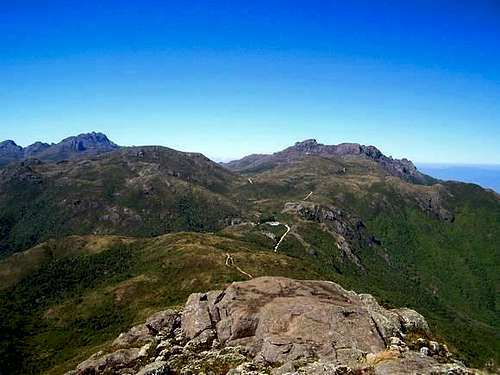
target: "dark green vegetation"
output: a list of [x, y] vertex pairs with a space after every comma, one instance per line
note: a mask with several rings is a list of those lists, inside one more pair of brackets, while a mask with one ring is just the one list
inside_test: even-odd
[[[253, 276], [278, 275], [299, 278], [329, 279], [360, 292], [372, 293], [387, 306], [410, 306], [425, 315], [435, 333], [469, 365], [482, 367], [489, 359], [500, 362], [499, 280], [500, 196], [471, 184], [435, 183], [411, 169], [407, 162], [391, 165], [389, 159], [374, 155], [344, 154], [311, 155], [294, 148], [276, 158], [268, 158], [243, 173], [227, 171], [202, 156], [157, 147], [125, 148], [88, 160], [59, 163], [24, 163], [0, 170], [0, 250], [1, 320], [0, 368], [9, 368], [14, 373], [61, 373], [101, 348], [118, 334], [153, 311], [183, 303], [190, 292], [216, 288], [231, 281], [246, 278], [233, 267], [225, 265], [226, 253], [230, 253], [237, 265]], [[275, 254], [272, 249], [286, 227], [266, 224], [269, 220], [286, 223], [292, 228]], [[407, 178], [400, 177], [407, 167], [412, 174]], [[8, 257], [4, 256], [37, 245], [29, 250]]]

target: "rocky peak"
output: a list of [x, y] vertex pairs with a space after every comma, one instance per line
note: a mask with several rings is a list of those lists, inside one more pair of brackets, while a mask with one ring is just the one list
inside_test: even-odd
[[0, 152], [18, 152], [22, 151], [22, 147], [18, 146], [13, 140], [7, 140], [0, 142]]
[[236, 282], [222, 290], [191, 294], [182, 312], [168, 310], [155, 314], [145, 322], [120, 335], [113, 343], [110, 351], [96, 353], [70, 373], [78, 375], [100, 373], [148, 375], [159, 374], [199, 374], [203, 373], [236, 375], [365, 374], [474, 374], [471, 370], [451, 358], [446, 346], [430, 339], [431, 332], [424, 318], [415, 311], [406, 308], [389, 310], [381, 307], [371, 295], [348, 291], [333, 282], [294, 280], [282, 277], [262, 277], [243, 282]]
[[316, 139], [308, 139], [303, 141], [294, 143], [294, 146], [289, 147], [286, 149], [275, 154], [275, 155], [284, 154], [303, 154], [310, 155], [308, 154], [320, 155], [328, 153], [328, 149], [325, 145], [318, 143]]
[[333, 154], [342, 156], [349, 155], [359, 155], [363, 153], [363, 149], [361, 145], [357, 143], [340, 143], [342, 144], [334, 145], [330, 146], [330, 150], [329, 151]]
[[305, 152], [309, 152], [315, 150], [319, 144], [318, 143], [315, 139], [308, 139], [301, 142], [296, 142], [294, 146], [293, 147], [296, 151]]
[[23, 148], [17, 145], [14, 141], [10, 140], [5, 140], [7, 141], [0, 142], [0, 165], [2, 160], [3, 160], [7, 163], [11, 161], [16, 160], [22, 157], [23, 149]]
[[225, 167], [234, 171], [258, 171], [270, 168], [277, 165], [289, 163], [305, 156], [319, 156], [327, 158], [338, 157], [342, 158], [352, 156], [364, 158], [372, 160], [376, 162], [390, 174], [401, 178], [409, 182], [425, 184], [433, 181], [431, 178], [420, 173], [412, 162], [406, 159], [400, 160], [385, 156], [377, 147], [371, 145], [367, 146], [356, 143], [343, 143], [336, 145], [327, 145], [319, 143], [314, 139], [307, 139], [303, 141], [297, 142], [292, 146], [270, 155], [252, 155], [239, 160], [232, 161], [228, 163], [224, 163]]
[[76, 152], [81, 152], [90, 149], [104, 148], [107, 149], [114, 149], [118, 147], [117, 145], [110, 141], [106, 135], [102, 133], [98, 132], [92, 132], [90, 133], [86, 133], [80, 134], [76, 136], [69, 137], [63, 140], [61, 144], [71, 147], [72, 150]]
[[5, 148], [16, 147], [20, 147], [12, 140], [6, 140], [1, 142], [0, 143], [0, 148]]

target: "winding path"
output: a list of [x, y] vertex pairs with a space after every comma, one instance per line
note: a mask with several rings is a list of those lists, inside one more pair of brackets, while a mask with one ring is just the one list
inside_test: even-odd
[[235, 268], [237, 271], [251, 279], [254, 277], [250, 274], [244, 271], [239, 267], [235, 264], [234, 259], [230, 254], [226, 253], [226, 257], [225, 264], [226, 266]]
[[288, 233], [290, 232], [291, 228], [287, 224], [279, 223], [283, 225], [288, 229], [286, 231], [275, 246], [274, 248], [274, 252], [277, 252], [279, 246], [282, 242]]

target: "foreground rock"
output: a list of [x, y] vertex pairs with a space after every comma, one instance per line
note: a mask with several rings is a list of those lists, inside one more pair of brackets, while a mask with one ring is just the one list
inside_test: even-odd
[[424, 318], [415, 311], [408, 309], [387, 310], [380, 306], [372, 296], [347, 291], [335, 283], [320, 281], [299, 281], [278, 277], [263, 277], [244, 282], [233, 283], [224, 290], [191, 294], [182, 312], [168, 310], [152, 315], [145, 324], [136, 326], [116, 339], [108, 353], [99, 352], [80, 364], [71, 374], [96, 374], [101, 373], [155, 375], [166, 374], [219, 374], [242, 375], [272, 374], [276, 375], [325, 374], [472, 374], [477, 373], [452, 360], [446, 346], [431, 340], [429, 328]]

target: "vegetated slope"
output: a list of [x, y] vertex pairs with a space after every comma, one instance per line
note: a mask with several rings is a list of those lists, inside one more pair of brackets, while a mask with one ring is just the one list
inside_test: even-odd
[[[497, 290], [499, 284], [500, 200], [498, 195], [474, 185], [457, 183], [414, 184], [394, 176], [376, 161], [352, 156], [324, 156], [304, 153], [284, 162], [268, 166], [259, 171], [244, 173], [252, 182], [241, 188], [241, 193], [253, 201], [255, 211], [292, 226], [292, 231], [282, 244], [281, 251], [302, 259], [313, 259], [325, 269], [337, 271], [335, 277], [342, 285], [375, 294], [390, 304], [405, 304], [417, 309], [427, 317], [436, 332], [440, 334], [472, 364], [479, 365], [492, 358], [499, 362], [500, 335]], [[251, 230], [247, 235], [255, 237]]]
[[[59, 374], [73, 367], [134, 323], [142, 320], [156, 310], [184, 303], [190, 293], [224, 285], [229, 282], [248, 279], [237, 267], [254, 276], [278, 275], [302, 278], [321, 278], [321, 274], [300, 260], [274, 253], [271, 248], [263, 248], [251, 243], [210, 234], [196, 233], [177, 233], [150, 239], [139, 239], [111, 236], [72, 236], [64, 239], [54, 240], [0, 261], [0, 330], [2, 334], [0, 341], [0, 368], [14, 374], [41, 373]], [[232, 258], [231, 264], [226, 263], [228, 253]]]
[[24, 148], [17, 145], [14, 141], [10, 140], [0, 142], [0, 166], [6, 165], [15, 161], [21, 161], [30, 158], [36, 158], [42, 160], [60, 161], [64, 160], [90, 157], [115, 150], [120, 147], [109, 140], [105, 134], [93, 132], [66, 138], [56, 144], [50, 144], [38, 141]]
[[0, 256], [25, 249], [47, 239], [72, 234], [120, 234], [142, 236], [153, 236], [173, 231], [186, 230], [198, 231], [213, 230], [222, 226], [227, 217], [238, 216], [239, 208], [230, 198], [231, 189], [241, 178], [199, 154], [185, 153], [166, 148], [152, 147], [123, 148], [91, 159], [53, 163], [47, 163], [32, 159], [21, 163], [14, 163], [0, 170]]

